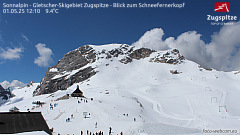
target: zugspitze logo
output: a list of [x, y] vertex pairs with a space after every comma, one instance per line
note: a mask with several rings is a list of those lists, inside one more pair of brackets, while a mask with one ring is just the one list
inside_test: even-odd
[[215, 2], [215, 12], [229, 12], [230, 10], [230, 3], [228, 2]]

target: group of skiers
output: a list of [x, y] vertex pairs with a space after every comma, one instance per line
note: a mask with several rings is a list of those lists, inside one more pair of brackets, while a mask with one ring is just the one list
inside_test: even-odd
[[[102, 131], [97, 132], [93, 133], [95, 132], [90, 132], [88, 129], [86, 132], [86, 135], [104, 135], [104, 132]], [[112, 127], [110, 127], [109, 130], [109, 135], [112, 135]], [[80, 130], [80, 135], [85, 135], [83, 133], [85, 132], [81, 131]], [[123, 132], [120, 132], [120, 135], [123, 135]], [[96, 122], [95, 126], [97, 124]], [[118, 134], [117, 133], [117, 135], [118, 135]]]
[[66, 122], [72, 122], [70, 120], [74, 118], [73, 114], [71, 114], [71, 119], [69, 118], [66, 119]]
[[51, 102], [50, 104], [50, 110], [53, 110], [54, 107], [57, 107], [58, 103], [54, 103], [54, 104], [53, 106]]
[[[86, 133], [88, 133], [85, 135], [103, 135], [103, 131], [96, 132], [94, 133], [95, 132], [90, 132], [88, 129]], [[83, 131], [82, 132], [81, 130], [80, 135], [83, 135]]]
[[79, 99], [78, 102], [78, 103], [82, 103], [80, 102], [83, 101], [81, 102], [88, 103], [88, 100], [86, 99], [82, 99], [81, 97], [81, 101]]

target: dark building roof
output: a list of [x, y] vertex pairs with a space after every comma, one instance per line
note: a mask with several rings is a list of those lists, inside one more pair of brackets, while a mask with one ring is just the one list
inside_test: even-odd
[[83, 93], [81, 90], [77, 89], [72, 93]]
[[80, 90], [78, 85], [77, 84], [77, 89], [70, 95], [73, 97], [84, 97], [83, 94], [84, 93]]
[[77, 89], [72, 93], [83, 93], [79, 88], [79, 86], [77, 86]]
[[0, 134], [12, 134], [25, 132], [40, 131], [44, 131], [49, 134], [52, 135], [47, 124], [42, 115], [41, 112], [3, 112], [5, 113], [0, 113]]

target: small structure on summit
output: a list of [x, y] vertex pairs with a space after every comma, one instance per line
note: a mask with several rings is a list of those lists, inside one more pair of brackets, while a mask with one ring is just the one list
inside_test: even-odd
[[83, 92], [79, 89], [79, 85], [77, 85], [77, 89], [70, 95], [73, 97], [84, 97], [83, 94]]
[[19, 112], [19, 109], [15, 106], [10, 109], [9, 108], [9, 112]]

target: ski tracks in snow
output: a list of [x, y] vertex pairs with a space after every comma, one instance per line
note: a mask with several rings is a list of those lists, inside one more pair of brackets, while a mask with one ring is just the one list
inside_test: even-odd
[[[189, 116], [193, 118], [189, 119], [187, 123], [182, 126], [186, 127], [189, 127], [193, 120], [194, 118], [195, 120], [194, 110], [192, 106], [190, 100], [189, 102], [189, 97], [186, 97], [187, 102], [190, 112], [188, 115]], [[191, 116], [191, 115], [192, 115], [193, 116]]]
[[64, 113], [62, 112], [60, 112], [57, 117], [56, 117], [52, 120], [56, 120], [60, 117], [62, 117], [60, 116]]
[[152, 99], [148, 97], [141, 95], [138, 93], [134, 93], [130, 92], [133, 94], [151, 103], [152, 105], [152, 109], [160, 115], [167, 118], [178, 120], [185, 120], [187, 119], [177, 117], [173, 115], [169, 114], [165, 112], [162, 105], [156, 101], [155, 101]]

